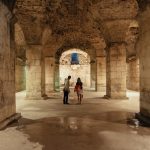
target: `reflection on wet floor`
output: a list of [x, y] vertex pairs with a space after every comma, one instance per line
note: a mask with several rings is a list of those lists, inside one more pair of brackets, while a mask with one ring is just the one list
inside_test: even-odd
[[[37, 120], [33, 123], [25, 125], [25, 127], [21, 129], [21, 131], [30, 136], [29, 140], [33, 142], [38, 142], [42, 145], [44, 146], [43, 150], [47, 150], [51, 149], [54, 150], [67, 149], [76, 150], [85, 149], [89, 150], [98, 149], [106, 150], [106, 148], [114, 150], [121, 150], [122, 146], [127, 148], [123, 148], [126, 150], [137, 150], [138, 146], [142, 150], [142, 145], [139, 144], [143, 143], [139, 140], [144, 140], [143, 144], [148, 144], [150, 146], [149, 142], [150, 138], [150, 130], [147, 128], [140, 127], [136, 128], [135, 126], [130, 126], [125, 123], [124, 124], [120, 123], [110, 122], [106, 118], [105, 122], [103, 118], [103, 120], [95, 120], [88, 117], [83, 118], [73, 117], [58, 117], [54, 118], [46, 118], [38, 120]], [[126, 147], [126, 146], [127, 142], [132, 147]], [[113, 148], [109, 146], [109, 144], [113, 144]], [[115, 143], [116, 141], [118, 145], [116, 148]], [[117, 138], [117, 141], [113, 140]], [[136, 142], [141, 142], [139, 143]], [[147, 150], [149, 149], [144, 149]]]
[[24, 133], [29, 136], [29, 140], [32, 142], [38, 143], [43, 146], [43, 150], [150, 150], [150, 129], [141, 126], [137, 126], [134, 121], [134, 114], [139, 111], [138, 97], [135, 92], [133, 97], [131, 96], [130, 100], [123, 101], [110, 101], [98, 98], [92, 99], [89, 97], [85, 98], [82, 105], [75, 105], [74, 99], [70, 101], [73, 105], [63, 105], [61, 99], [52, 99], [45, 101], [27, 101], [18, 103], [18, 111], [21, 111], [23, 116], [19, 123], [19, 128], [17, 126], [18, 124], [13, 124], [20, 132]]

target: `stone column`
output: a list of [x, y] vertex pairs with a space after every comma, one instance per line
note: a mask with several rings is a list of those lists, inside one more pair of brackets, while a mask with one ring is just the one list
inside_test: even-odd
[[46, 94], [48, 94], [52, 91], [54, 91], [54, 58], [52, 57], [45, 57], [45, 82], [46, 90]]
[[55, 64], [54, 68], [55, 66], [54, 71], [54, 86], [56, 91], [59, 91], [60, 89], [60, 80], [59, 76], [60, 78], [59, 71], [59, 63], [55, 63]]
[[91, 88], [95, 89], [96, 91], [96, 61], [94, 62], [93, 60], [91, 63], [91, 68], [90, 66], [91, 70]]
[[29, 45], [26, 51], [27, 62], [26, 77], [26, 99], [36, 99], [34, 100], [41, 99], [42, 97], [43, 92], [42, 87], [42, 65], [41, 61], [42, 53], [42, 46], [38, 45]]
[[26, 89], [26, 83], [25, 85], [26, 79], [25, 73], [26, 75], [25, 68], [25, 62], [21, 59], [17, 57], [15, 63], [16, 61], [15, 66], [15, 80], [16, 92], [22, 91]]
[[126, 98], [126, 49], [124, 44], [122, 42], [121, 44], [117, 43], [113, 43], [107, 50], [106, 65], [106, 81], [107, 85], [106, 90], [106, 96], [110, 98], [118, 99], [122, 99]]
[[4, 4], [0, 1], [0, 122], [1, 122], [7, 119], [16, 113], [15, 94], [15, 58], [14, 39], [14, 24], [11, 19], [12, 19], [12, 16], [10, 12]]
[[[150, 16], [150, 4], [147, 4], [147, 8], [141, 13], [139, 20], [140, 25], [139, 40], [136, 47], [137, 47], [137, 51], [139, 52], [139, 56], [140, 72], [140, 113], [142, 117], [142, 120], [148, 122], [150, 125], [150, 39], [150, 20], [149, 22]], [[147, 118], [149, 119], [144, 119]]]
[[139, 75], [139, 59], [134, 58], [133, 60], [128, 60], [127, 67], [127, 89], [137, 91], [139, 91], [139, 81], [140, 83], [139, 78], [140, 78]]
[[97, 85], [96, 83], [97, 87], [97, 91], [100, 92], [106, 92], [106, 57], [104, 56], [102, 57], [97, 57]]

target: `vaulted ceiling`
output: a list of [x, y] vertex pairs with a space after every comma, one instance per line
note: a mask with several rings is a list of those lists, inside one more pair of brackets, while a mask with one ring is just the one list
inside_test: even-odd
[[[128, 39], [128, 43], [131, 43], [135, 34], [136, 33], [131, 32], [129, 33], [132, 24], [138, 12], [138, 4], [136, 0], [16, 0], [14, 12], [18, 20], [18, 23], [22, 29], [27, 44], [35, 44], [52, 45], [56, 45], [57, 48], [64, 47], [72, 47], [80, 46], [88, 48], [93, 48], [97, 50], [105, 49], [106, 43], [111, 42], [122, 42]], [[132, 37], [132, 39], [130, 42], [130, 37]], [[126, 36], [131, 35], [128, 37]]]

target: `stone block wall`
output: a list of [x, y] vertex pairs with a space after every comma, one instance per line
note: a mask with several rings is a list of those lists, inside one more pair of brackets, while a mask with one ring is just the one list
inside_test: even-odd
[[140, 78], [139, 75], [139, 60], [137, 59], [132, 61], [131, 61], [127, 63], [127, 89], [137, 91], [139, 91], [139, 86], [140, 84], [139, 81], [140, 83], [139, 78]]
[[54, 68], [54, 89], [57, 91], [61, 90], [60, 89], [60, 78], [59, 65], [58, 63], [55, 63]]
[[51, 93], [49, 92], [54, 91], [54, 58], [52, 57], [45, 57], [45, 84], [46, 94]]
[[18, 92], [26, 89], [26, 75], [25, 68], [25, 64], [22, 60], [18, 59], [16, 59], [15, 72], [15, 78], [16, 92]]
[[106, 64], [107, 74], [106, 79], [107, 85], [106, 94], [108, 97], [117, 99], [122, 98], [126, 98], [126, 49], [124, 44], [116, 43], [114, 45], [113, 43], [107, 51], [107, 58]]
[[91, 74], [91, 88], [94, 88], [96, 91], [97, 86], [96, 88], [96, 82], [97, 78], [96, 80], [97, 76], [96, 78], [97, 74], [97, 71], [96, 73], [97, 69], [96, 63], [96, 59], [95, 57], [95, 62], [91, 63], [91, 67], [90, 65], [91, 71], [90, 70]]
[[139, 38], [136, 48], [137, 46], [137, 51], [139, 52], [139, 56], [140, 72], [140, 113], [145, 116], [150, 118], [150, 4], [146, 6], [148, 7], [143, 8], [143, 12], [139, 15], [139, 23], [140, 29], [139, 34]]
[[97, 91], [102, 92], [106, 92], [106, 57], [97, 57]]
[[13, 33], [14, 32], [10, 32], [10, 26], [12, 26], [11, 21], [10, 23], [11, 15], [11, 14], [7, 8], [3, 5], [1, 1], [0, 2], [0, 122], [2, 122], [2, 121], [16, 113], [15, 94], [15, 55], [15, 51], [12, 47], [11, 43], [13, 43], [12, 41], [10, 42], [11, 39], [13, 35], [9, 33]]
[[26, 51], [27, 60], [26, 73], [26, 98], [29, 99], [41, 99], [42, 93], [42, 78], [41, 73], [42, 75], [41, 62], [41, 46], [39, 45], [30, 45]]

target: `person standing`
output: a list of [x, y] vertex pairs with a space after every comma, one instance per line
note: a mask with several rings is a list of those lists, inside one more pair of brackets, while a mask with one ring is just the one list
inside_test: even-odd
[[83, 97], [83, 83], [82, 83], [80, 78], [78, 78], [74, 89], [74, 92], [77, 92], [78, 102], [78, 104], [81, 104]]
[[63, 92], [64, 92], [63, 103], [64, 104], [69, 104], [68, 101], [68, 96], [70, 92], [70, 87], [69, 89], [70, 85], [70, 82], [71, 76], [68, 76], [67, 80], [66, 78], [65, 80]]

